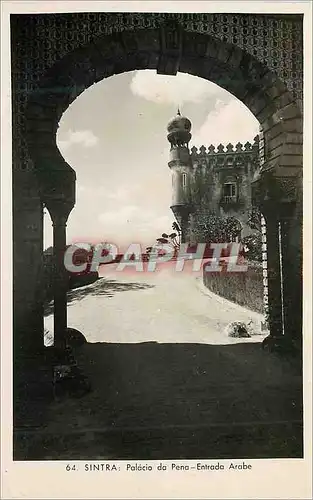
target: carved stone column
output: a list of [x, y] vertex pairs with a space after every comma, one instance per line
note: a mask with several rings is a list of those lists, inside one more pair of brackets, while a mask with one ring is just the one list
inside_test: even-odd
[[54, 307], [54, 346], [63, 349], [67, 346], [66, 345], [67, 312], [68, 273], [64, 265], [64, 256], [66, 248], [66, 225], [68, 214], [62, 206], [61, 206], [51, 214], [53, 223], [53, 254], [54, 276], [53, 285]]
[[267, 339], [275, 341], [283, 338], [284, 329], [283, 324], [283, 309], [281, 269], [280, 234], [280, 195], [279, 188], [276, 181], [271, 172], [260, 172], [258, 178], [252, 183], [252, 198], [254, 206], [258, 206], [265, 220], [266, 232], [266, 253], [267, 271], [268, 317], [267, 317], [270, 334]]
[[268, 276], [268, 293], [270, 338], [275, 340], [271, 345], [287, 350], [295, 348], [301, 353], [302, 339], [302, 178], [301, 173], [298, 169], [293, 176], [285, 177], [275, 177], [269, 172], [263, 173], [258, 181], [254, 184], [256, 199], [266, 221]]
[[266, 224], [267, 252], [267, 272], [268, 294], [268, 322], [271, 337], [282, 337], [283, 333], [282, 291], [281, 272], [280, 250], [279, 231], [280, 231], [278, 206], [273, 202], [268, 202], [263, 204], [262, 211]]
[[264, 316], [264, 321], [262, 324], [262, 328], [268, 329], [269, 327], [268, 316], [269, 318], [268, 302], [269, 304], [268, 297], [268, 273], [267, 268], [268, 270], [267, 257], [267, 243], [266, 226], [266, 222], [264, 217], [262, 213], [261, 217], [262, 247], [262, 258], [263, 274], [262, 272], [263, 278], [263, 294]]
[[53, 225], [53, 252], [54, 256], [53, 261], [54, 270], [53, 279], [54, 311], [54, 345], [59, 348], [64, 349], [66, 345], [67, 313], [67, 305], [68, 273], [64, 264], [64, 258], [66, 247], [66, 224], [70, 213], [75, 204], [75, 183], [76, 179], [75, 172], [63, 161], [56, 164], [55, 168], [50, 170], [46, 169], [38, 172], [38, 177], [40, 181], [42, 193], [42, 198], [50, 214]]

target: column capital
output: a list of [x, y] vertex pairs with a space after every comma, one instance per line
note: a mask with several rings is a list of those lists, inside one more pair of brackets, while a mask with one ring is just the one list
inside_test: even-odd
[[37, 175], [40, 185], [40, 193], [42, 201], [49, 211], [53, 224], [65, 225], [69, 215], [75, 204], [75, 197], [76, 175], [74, 171], [71, 167], [61, 169], [54, 169], [37, 171]]
[[36, 175], [39, 182], [40, 195], [42, 200], [48, 208], [51, 206], [63, 204], [64, 206], [71, 207], [70, 210], [74, 207], [76, 199], [75, 198], [76, 176], [75, 171], [64, 162], [64, 168], [60, 168], [60, 165], [56, 166], [59, 168], [41, 169], [36, 169]]
[[53, 226], [66, 226], [67, 221], [70, 213], [72, 209], [72, 204], [65, 201], [61, 199], [62, 200], [50, 200], [45, 204], [48, 210], [51, 217]]

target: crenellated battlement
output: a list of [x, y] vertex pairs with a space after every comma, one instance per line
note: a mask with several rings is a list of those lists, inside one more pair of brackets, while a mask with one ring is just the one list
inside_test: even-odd
[[198, 148], [194, 146], [190, 150], [192, 157], [209, 155], [211, 156], [218, 155], [218, 156], [222, 155], [237, 154], [237, 153], [242, 154], [249, 153], [258, 154], [259, 146], [259, 136], [256, 136], [253, 143], [247, 142], [243, 144], [239, 142], [235, 145], [229, 143], [226, 145], [220, 144], [217, 146], [211, 144], [210, 146], [206, 147], [203, 145]]

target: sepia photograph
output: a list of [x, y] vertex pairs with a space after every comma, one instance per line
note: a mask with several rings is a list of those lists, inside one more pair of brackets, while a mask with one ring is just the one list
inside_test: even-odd
[[54, 0], [46, 10], [10, 12], [10, 109], [12, 161], [1, 168], [11, 169], [12, 217], [12, 458], [14, 462], [63, 461], [74, 471], [78, 462], [84, 472], [116, 470], [122, 460], [126, 471], [150, 471], [154, 462], [172, 471], [250, 470], [255, 459], [305, 459], [303, 364], [304, 341], [303, 312], [303, 134], [304, 16], [302, 12], [250, 11], [237, 12], [236, 6], [223, 12], [211, 1], [201, 11], [133, 9], [106, 10], [106, 2], [99, 2], [100, 8], [62, 11]]

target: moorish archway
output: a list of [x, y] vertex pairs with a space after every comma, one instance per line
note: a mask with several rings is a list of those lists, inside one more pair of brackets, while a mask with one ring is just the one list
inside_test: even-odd
[[[55, 294], [55, 317], [58, 338], [61, 343], [66, 325], [66, 290], [62, 276], [62, 254], [66, 241], [66, 221], [75, 203], [75, 173], [62, 157], [56, 145], [56, 134], [61, 115], [78, 95], [91, 85], [114, 74], [141, 69], [152, 69], [161, 74], [175, 75], [179, 71], [208, 79], [232, 93], [245, 104], [260, 122], [260, 148], [261, 166], [259, 176], [255, 183], [255, 199], [266, 219], [267, 233], [269, 317], [271, 335], [299, 341], [301, 337], [301, 261], [302, 109], [302, 19], [298, 16], [289, 16], [229, 14], [127, 14], [69, 14], [12, 16], [13, 113], [15, 224], [15, 260], [23, 264], [15, 268], [15, 310], [17, 331], [24, 321], [32, 323], [32, 335], [17, 337], [16, 344], [18, 349], [27, 342], [31, 350], [42, 343], [41, 324], [42, 313], [38, 305], [38, 283], [32, 279], [27, 281], [27, 262], [40, 273], [40, 246], [42, 202], [48, 207], [53, 223], [59, 282]], [[29, 210], [30, 224], [23, 230], [27, 192], [32, 192], [35, 200]], [[32, 224], [38, 227], [30, 251], [20, 250], [20, 241], [31, 241]], [[28, 286], [28, 303], [21, 305], [21, 293], [25, 293], [25, 278]], [[280, 261], [282, 249], [284, 292], [282, 301]], [[36, 324], [32, 322], [35, 307], [39, 319]]]

